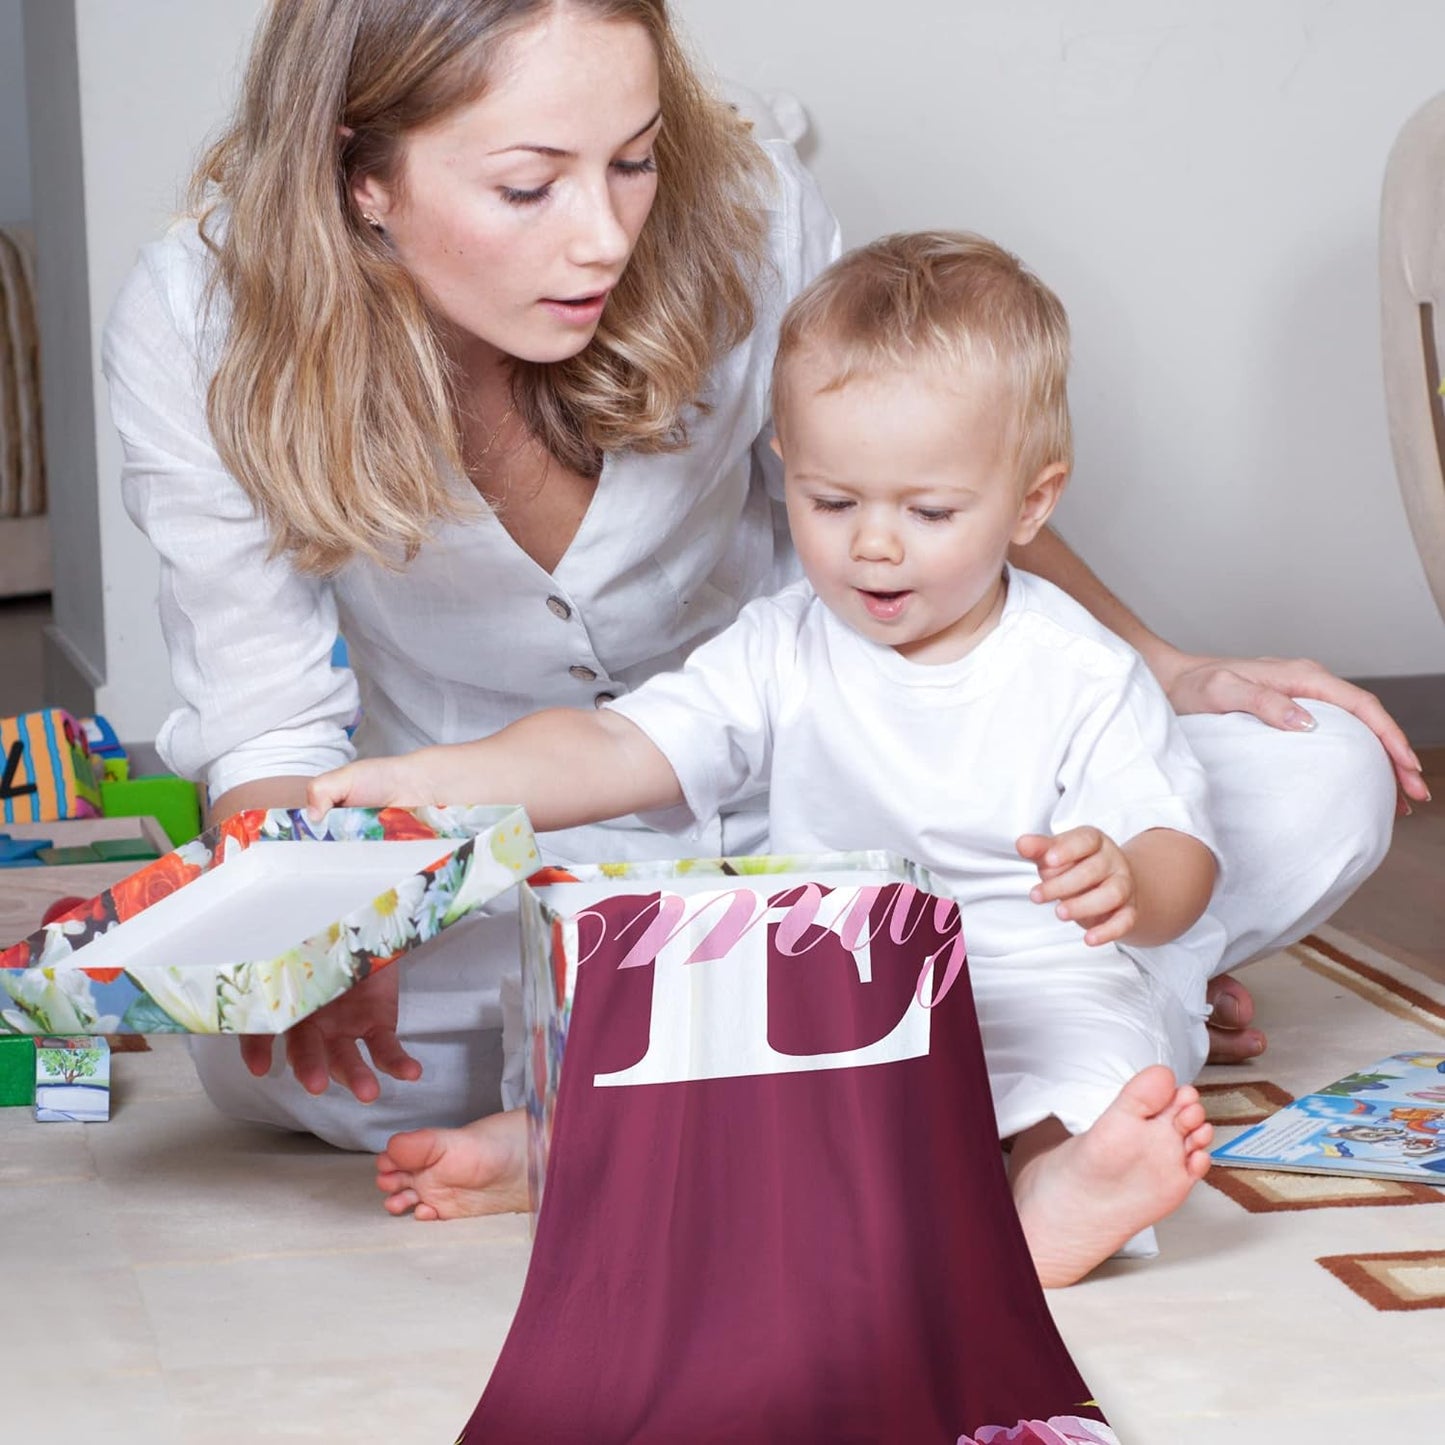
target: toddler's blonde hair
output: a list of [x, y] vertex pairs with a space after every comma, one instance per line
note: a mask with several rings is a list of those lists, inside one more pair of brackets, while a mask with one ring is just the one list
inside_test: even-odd
[[803, 355], [820, 364], [826, 379], [819, 392], [838, 390], [859, 377], [925, 368], [944, 380], [957, 371], [992, 373], [1004, 392], [1018, 475], [1027, 484], [1049, 465], [1072, 466], [1072, 432], [1067, 399], [1069, 330], [1066, 312], [1056, 295], [1010, 252], [973, 233], [937, 230], [889, 235], [844, 255], [795, 299], [783, 318], [773, 373], [773, 417], [781, 438], [787, 425], [789, 368]]

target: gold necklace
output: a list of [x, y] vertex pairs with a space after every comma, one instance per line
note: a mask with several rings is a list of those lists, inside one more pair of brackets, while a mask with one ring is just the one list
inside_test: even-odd
[[[495, 510], [500, 510], [510, 499], [510, 487], [506, 487], [502, 494], [490, 493], [482, 484], [483, 464], [498, 440], [507, 422], [516, 410], [516, 403], [513, 397], [483, 448], [468, 469], [474, 479], [474, 483], [483, 496]], [[547, 482], [550, 473], [551, 453], [544, 449], [542, 470], [536, 485], [525, 500], [529, 502], [535, 500]]]
[[515, 412], [517, 405], [513, 397], [501, 418], [489, 436], [483, 449], [473, 462], [473, 470], [480, 471], [484, 462], [492, 450], [500, 436], [507, 422]]

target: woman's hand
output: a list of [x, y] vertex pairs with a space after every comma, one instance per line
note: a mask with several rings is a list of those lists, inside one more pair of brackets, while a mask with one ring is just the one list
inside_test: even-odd
[[[373, 1069], [398, 1080], [415, 1081], [422, 1076], [422, 1064], [406, 1052], [397, 1035], [399, 979], [395, 964], [377, 971], [283, 1033], [286, 1059], [300, 1085], [313, 1095], [323, 1094], [331, 1080], [349, 1090], [361, 1103], [372, 1103], [380, 1094], [380, 1084]], [[240, 1039], [243, 1060], [253, 1076], [264, 1077], [272, 1064], [272, 1035], [243, 1035]], [[364, 1061], [359, 1046], [364, 1041], [374, 1069]]]
[[1280, 730], [1309, 731], [1316, 725], [1312, 716], [1293, 699], [1306, 698], [1328, 702], [1351, 713], [1375, 733], [1391, 760], [1401, 792], [1409, 799], [1427, 802], [1431, 796], [1423, 777], [1420, 762], [1402, 730], [1373, 694], [1337, 677], [1313, 661], [1267, 658], [1241, 659], [1196, 656], [1171, 650], [1171, 654], [1153, 667], [1177, 714], [1245, 712]]

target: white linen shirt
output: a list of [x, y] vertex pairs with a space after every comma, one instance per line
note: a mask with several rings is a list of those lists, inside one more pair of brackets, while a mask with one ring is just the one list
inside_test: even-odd
[[[160, 728], [157, 749], [174, 772], [205, 781], [213, 797], [251, 779], [324, 772], [354, 755], [345, 730], [362, 707], [354, 750], [370, 756], [484, 736], [539, 706], [591, 706], [681, 662], [693, 646], [731, 622], [740, 605], [793, 574], [767, 441], [771, 363], [783, 307], [839, 250], [838, 227], [812, 179], [786, 141], [764, 140], [779, 181], [768, 204], [770, 272], [763, 282], [753, 334], [717, 364], [703, 398], [711, 410], [688, 415], [690, 446], [680, 454], [608, 454], [581, 528], [552, 574], [537, 565], [491, 516], [445, 526], [402, 572], [356, 559], [331, 581], [300, 575], [283, 559], [267, 559], [267, 528], [216, 454], [204, 412], [222, 326], [203, 323], [209, 255], [191, 221], [144, 249], [111, 312], [104, 336], [103, 365], [124, 450], [124, 505], [160, 553], [159, 614], [181, 703]], [[337, 630], [345, 637], [355, 674], [330, 663]]]

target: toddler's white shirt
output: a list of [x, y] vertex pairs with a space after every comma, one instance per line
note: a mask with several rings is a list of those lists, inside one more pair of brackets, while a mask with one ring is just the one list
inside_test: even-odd
[[1031, 574], [1009, 568], [1007, 599], [997, 627], [960, 661], [920, 665], [855, 633], [832, 615], [804, 582], [748, 605], [729, 629], [694, 652], [681, 672], [660, 676], [610, 706], [639, 725], [669, 759], [681, 782], [687, 806], [652, 818], [677, 831], [770, 784], [770, 848], [778, 854], [882, 847], [926, 864], [959, 898], [971, 962], [1081, 944], [1081, 930], [1027, 897], [1039, 874], [1015, 849], [1018, 836], [1092, 824], [1121, 844], [1149, 828], [1167, 827], [1199, 838], [1212, 848], [1204, 775], [1185, 742], [1170, 704], [1138, 654], [1055, 586]]

